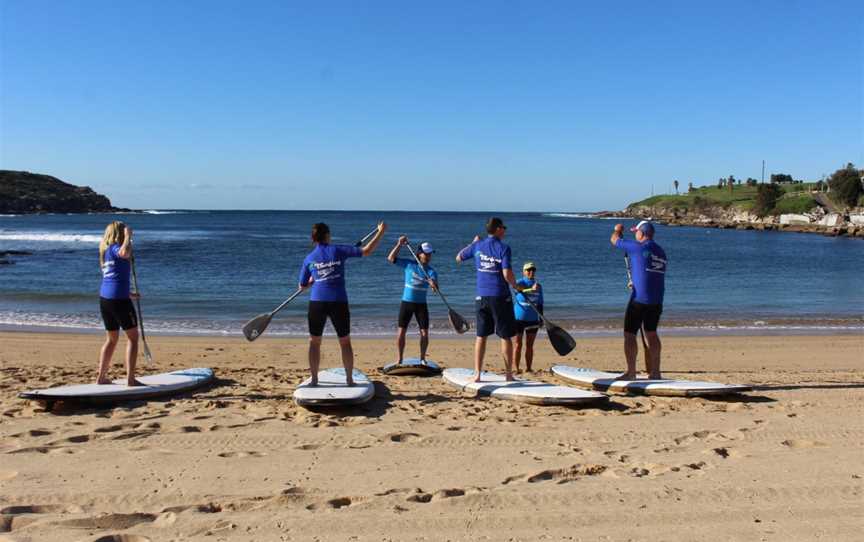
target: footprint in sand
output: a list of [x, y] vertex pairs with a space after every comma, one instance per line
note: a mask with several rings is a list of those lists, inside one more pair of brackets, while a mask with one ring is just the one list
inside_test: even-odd
[[93, 540], [93, 542], [153, 542], [150, 538], [142, 535], [128, 534], [115, 534], [111, 535], [101, 536]]
[[416, 439], [420, 439], [422, 437], [418, 433], [406, 432], [404, 433], [395, 433], [387, 435], [390, 441], [399, 443], [406, 442]]
[[236, 452], [226, 452], [218, 454], [219, 457], [226, 458], [235, 458], [258, 457], [263, 457], [267, 455], [266, 453], [254, 451], [238, 451]]
[[791, 439], [789, 440], [784, 440], [781, 444], [789, 448], [796, 449], [810, 448], [821, 447], [826, 447], [829, 445], [823, 442], [804, 439]]
[[309, 451], [316, 450], [322, 447], [322, 445], [318, 444], [300, 444], [302, 445], [295, 446], [294, 449], [299, 450], [305, 451]]
[[55, 523], [56, 525], [65, 527], [87, 529], [115, 529], [124, 530], [143, 523], [151, 523], [155, 521], [157, 517], [155, 514], [141, 513], [133, 513], [129, 514], [109, 514], [98, 516], [66, 520]]
[[47, 505], [21, 505], [11, 506], [0, 509], [0, 514], [9, 515], [34, 514], [54, 514], [81, 513], [83, 509], [74, 505], [49, 504]]

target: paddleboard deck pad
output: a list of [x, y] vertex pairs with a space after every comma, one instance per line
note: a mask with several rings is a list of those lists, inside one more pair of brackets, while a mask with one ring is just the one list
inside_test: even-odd
[[311, 378], [307, 379], [298, 386], [293, 395], [295, 401], [298, 405], [306, 407], [311, 406], [344, 406], [364, 403], [370, 400], [374, 395], [374, 385], [363, 372], [354, 369], [352, 374], [355, 385], [351, 387], [347, 386], [346, 376], [344, 368], [332, 368], [318, 372], [318, 385], [314, 387], [310, 386]]
[[476, 372], [470, 369], [460, 368], [450, 368], [443, 371], [443, 380], [465, 392], [472, 393], [476, 396], [489, 396], [495, 398], [523, 402], [538, 405], [575, 405], [608, 401], [608, 397], [600, 393], [534, 381], [524, 380], [506, 381], [504, 376], [484, 371], [481, 375], [481, 383], [474, 382]]
[[607, 392], [662, 396], [681, 396], [690, 397], [733, 394], [751, 391], [751, 387], [744, 385], [718, 383], [714, 382], [665, 379], [659, 380], [642, 379], [632, 380], [617, 380], [621, 373], [613, 373], [584, 368], [579, 368], [563, 365], [556, 365], [551, 368], [552, 373], [580, 387]]
[[442, 373], [442, 368], [434, 362], [430, 360], [421, 360], [418, 358], [411, 358], [409, 359], [404, 359], [401, 363], [395, 362], [386, 365], [379, 370], [384, 374], [391, 375], [433, 375]]
[[110, 385], [88, 384], [63, 386], [19, 393], [19, 398], [44, 401], [51, 403], [61, 401], [95, 404], [108, 404], [136, 400], [145, 400], [175, 395], [193, 390], [211, 382], [215, 379], [214, 371], [209, 368], [191, 368], [165, 373], [136, 377], [145, 386], [126, 386], [125, 379], [113, 381]]

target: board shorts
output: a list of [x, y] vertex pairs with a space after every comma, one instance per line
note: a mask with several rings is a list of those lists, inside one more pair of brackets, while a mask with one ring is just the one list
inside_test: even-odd
[[310, 301], [308, 307], [308, 323], [310, 336], [321, 337], [328, 317], [335, 330], [338, 337], [342, 338], [350, 334], [350, 314], [348, 302]]
[[521, 335], [523, 332], [528, 333], [536, 334], [541, 326], [541, 321], [531, 321], [515, 320], [515, 327], [516, 335]]
[[429, 321], [428, 304], [424, 303], [420, 303], [408, 302], [403, 300], [400, 305], [398, 320], [398, 327], [403, 328], [407, 328], [411, 321], [413, 316], [416, 319], [418, 326], [421, 330], [429, 330]]
[[504, 339], [513, 337], [516, 333], [515, 318], [511, 295], [505, 296], [478, 296], [475, 300], [476, 324], [476, 337], [486, 337], [494, 333]]
[[121, 328], [125, 331], [131, 329], [136, 328], [138, 324], [137, 314], [131, 299], [111, 299], [100, 297], [100, 311], [106, 331], [116, 331]]
[[631, 334], [636, 334], [641, 327], [646, 332], [656, 332], [662, 312], [663, 304], [656, 304], [652, 305], [639, 303], [635, 301], [631, 300], [628, 305], [625, 315], [624, 324], [624, 331]]

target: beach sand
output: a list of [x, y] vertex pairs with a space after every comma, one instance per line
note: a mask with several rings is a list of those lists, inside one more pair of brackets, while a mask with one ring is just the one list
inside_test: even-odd
[[[358, 364], [376, 382], [376, 397], [368, 404], [342, 411], [312, 412], [292, 404], [292, 390], [306, 375], [305, 340], [264, 338], [251, 344], [239, 338], [155, 337], [150, 340], [156, 363], [142, 368], [145, 373], [199, 366], [213, 367], [220, 380], [214, 387], [181, 397], [102, 410], [59, 408], [53, 414], [15, 396], [19, 391], [92, 380], [101, 336], [0, 332], [0, 541], [348, 540], [860, 540], [864, 518], [864, 340], [861, 336], [669, 338], [664, 341], [664, 370], [671, 377], [753, 384], [754, 392], [736, 397], [701, 399], [614, 396], [604, 408], [544, 407], [462, 395], [438, 378], [381, 376], [374, 369], [394, 359], [391, 340], [354, 340]], [[561, 383], [546, 371], [554, 362], [612, 370], [623, 368], [619, 339], [583, 339], [572, 355], [560, 359], [540, 336], [535, 378]], [[449, 367], [472, 365], [472, 340], [433, 338], [430, 357]], [[323, 366], [338, 366], [336, 339], [325, 338]], [[501, 370], [501, 360], [493, 343], [488, 367]], [[113, 377], [122, 376], [118, 352]], [[417, 355], [413, 336], [407, 353]]]

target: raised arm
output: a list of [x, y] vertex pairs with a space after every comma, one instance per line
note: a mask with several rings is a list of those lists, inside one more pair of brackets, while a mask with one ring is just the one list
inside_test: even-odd
[[615, 225], [613, 232], [610, 239], [610, 243], [614, 246], [617, 246], [617, 242], [623, 237], [623, 225], [619, 223]]
[[383, 222], [379, 222], [377, 231], [371, 240], [361, 249], [363, 257], [371, 255], [377, 247], [387, 229], [386, 223], [382, 221]]
[[132, 255], [132, 248], [131, 244], [133, 231], [128, 225], [124, 226], [125, 230], [124, 235], [124, 240], [117, 253], [121, 258], [126, 259], [130, 259]]
[[473, 239], [472, 243], [465, 247], [457, 253], [456, 258], [456, 262], [459, 263], [474, 255], [466, 255], [471, 247], [481, 239], [479, 235], [475, 235], [474, 239]]
[[399, 252], [402, 246], [408, 243], [408, 237], [403, 235], [404, 236], [400, 236], [396, 243], [387, 256], [387, 260], [391, 263], [395, 263]]

